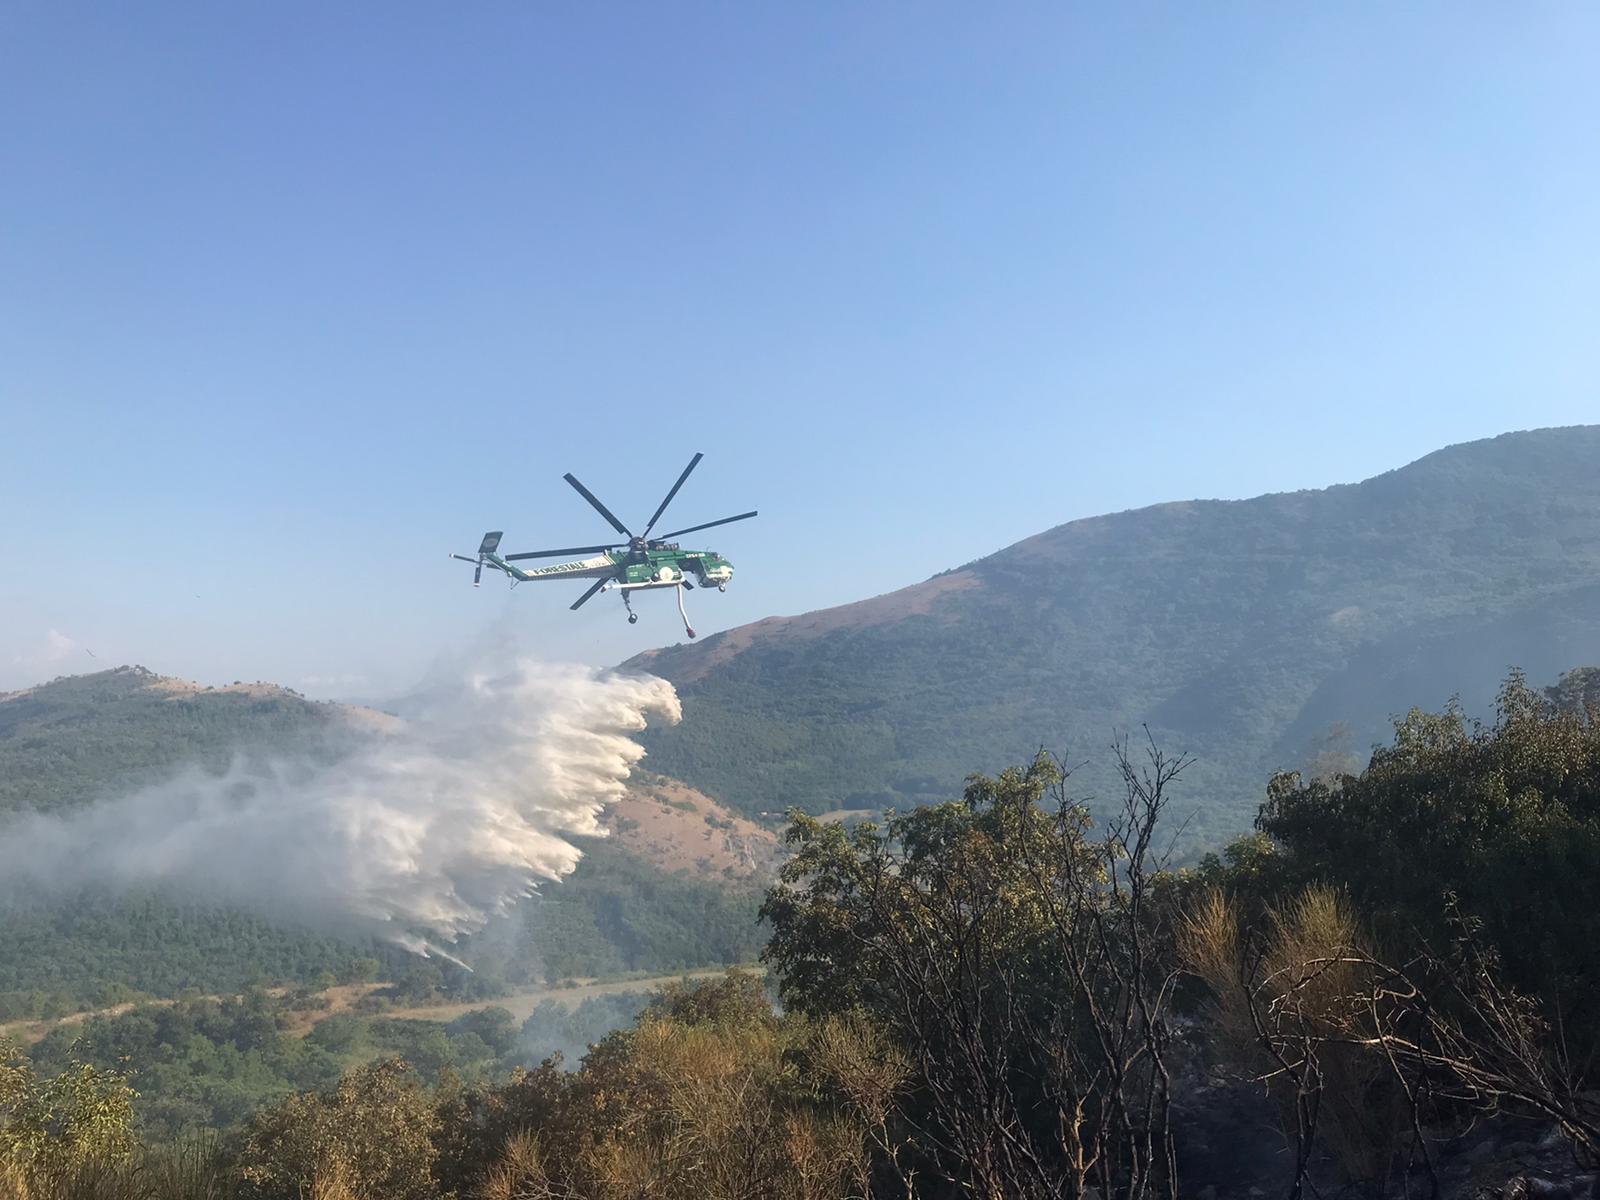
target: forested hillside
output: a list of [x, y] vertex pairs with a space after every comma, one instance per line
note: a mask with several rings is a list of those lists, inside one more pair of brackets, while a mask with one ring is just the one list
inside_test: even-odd
[[267, 753], [291, 743], [315, 749], [320, 736], [362, 731], [388, 719], [382, 713], [311, 701], [291, 690], [260, 682], [209, 688], [158, 675], [142, 667], [124, 667], [88, 675], [65, 677], [24, 691], [0, 695], [0, 814], [27, 808], [46, 812], [66, 808], [162, 778], [178, 767], [195, 763], [220, 770], [235, 753]]
[[1033, 1200], [1247, 1196], [1577, 1200], [1595, 1195], [1600, 1147], [1599, 1055], [1600, 672], [1586, 668], [1541, 692], [1512, 674], [1485, 724], [1452, 711], [1408, 713], [1365, 771], [1310, 780], [1292, 773], [1268, 780], [1257, 832], [1187, 870], [1168, 870], [1159, 835], [1190, 764], [1154, 745], [1132, 751], [1111, 821], [1097, 825], [1064, 795], [1060, 768], [1046, 756], [968, 782], [961, 799], [855, 825], [794, 815], [785, 836], [793, 852], [764, 898], [771, 936], [764, 955], [783, 1005], [750, 973], [561, 1005], [445, 1012], [440, 1022], [393, 1010], [378, 990], [345, 988], [336, 1011], [325, 994], [256, 990], [238, 999], [187, 998], [60, 1027], [25, 1050], [0, 1038], [0, 1195], [9, 1200], [512, 1200], [519, 1197], [678, 1200]]
[[1231, 502], [1194, 500], [1071, 522], [901, 592], [800, 617], [771, 619], [630, 660], [675, 682], [684, 703], [684, 722], [645, 734], [654, 766], [744, 811], [899, 807], [948, 795], [968, 772], [1026, 758], [1043, 744], [1085, 764], [1078, 786], [1102, 796], [1114, 789], [1104, 748], [1115, 732], [1148, 725], [1160, 743], [1198, 756], [1180, 803], [1191, 807], [1196, 844], [1217, 844], [1248, 826], [1268, 774], [1321, 756], [1356, 764], [1387, 736], [1390, 717], [1414, 704], [1436, 707], [1457, 694], [1470, 711], [1487, 711], [1494, 681], [1513, 665], [1540, 679], [1600, 657], [1600, 426], [1519, 433], [1452, 447], [1364, 483]]
[[[620, 841], [580, 838], [586, 855], [576, 873], [455, 949], [475, 971], [417, 957], [386, 942], [351, 940], [159, 890], [111, 893], [93, 887], [51, 901], [12, 893], [4, 897], [4, 937], [0, 939], [0, 1021], [49, 1016], [142, 995], [167, 997], [189, 988], [207, 994], [236, 994], [254, 985], [359, 979], [372, 970], [418, 994], [434, 989], [471, 998], [570, 976], [670, 970], [750, 960], [760, 947], [755, 917], [760, 881], [741, 870], [702, 871], [694, 860], [657, 865], [629, 829]], [[332, 759], [395, 722], [384, 713], [314, 702], [271, 684], [241, 684], [213, 690], [132, 667], [54, 681], [0, 698], [0, 839], [7, 816], [30, 810], [62, 813], [164, 778], [186, 765], [223, 769], [235, 755], [268, 755], [292, 747], [297, 755]], [[638, 819], [659, 805], [644, 793], [630, 809]], [[705, 823], [707, 854], [716, 830]]]

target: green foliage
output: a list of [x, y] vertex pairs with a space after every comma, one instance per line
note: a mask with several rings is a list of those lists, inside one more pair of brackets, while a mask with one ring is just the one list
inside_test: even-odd
[[388, 994], [397, 1001], [490, 1001], [516, 986], [639, 971], [659, 973], [754, 959], [763, 941], [755, 920], [760, 898], [756, 889], [668, 874], [600, 839], [585, 839], [585, 857], [572, 875], [456, 949], [475, 969], [466, 972], [441, 959], [422, 959], [391, 945], [354, 943], [303, 930], [279, 928], [247, 913], [147, 894], [117, 897], [85, 892], [66, 902], [7, 908], [6, 937], [0, 939], [0, 1021], [47, 1018], [145, 996], [171, 997], [188, 988], [209, 994], [238, 994], [259, 983], [313, 983], [324, 976], [348, 983], [380, 976], [393, 984]]
[[[16, 810], [63, 811], [170, 777], [182, 767], [223, 770], [235, 756], [267, 755], [287, 749], [332, 761], [359, 737], [335, 706], [311, 702], [290, 691], [266, 686], [246, 691], [172, 690], [144, 668], [132, 667], [58, 680], [0, 699], [0, 818]], [[0, 1020], [54, 1015], [80, 1007], [110, 1003], [106, 990], [112, 983], [139, 993], [169, 996], [189, 987], [208, 992], [238, 992], [257, 981], [312, 980], [326, 972], [343, 979], [367, 968], [373, 949], [302, 930], [286, 930], [237, 911], [149, 894], [110, 896], [91, 890], [47, 904], [6, 896], [6, 937], [0, 940]], [[378, 956], [393, 964], [399, 953], [388, 949]]]
[[757, 980], [732, 972], [719, 982], [670, 988], [654, 1000], [636, 1026], [606, 1036], [571, 1075], [547, 1066], [519, 1076], [504, 1087], [445, 1097], [439, 1179], [462, 1193], [493, 1199], [541, 1195], [661, 1197], [665, 1200], [732, 1200], [741, 1197], [799, 1200], [864, 1196], [868, 1150], [868, 1116], [838, 1083], [843, 1068], [877, 1047], [867, 1041], [824, 1040], [819, 1029], [799, 1017], [776, 1017]]
[[327, 1089], [349, 1066], [389, 1058], [404, 1059], [429, 1087], [449, 1078], [480, 1087], [508, 1077], [515, 1069], [558, 1055], [575, 1065], [595, 1042], [633, 1022], [649, 1004], [656, 1015], [708, 1022], [735, 1012], [770, 1012], [770, 1005], [757, 978], [739, 973], [714, 986], [678, 984], [654, 996], [637, 990], [596, 996], [574, 1006], [546, 1000], [521, 1026], [506, 1009], [491, 1007], [470, 1012], [448, 1023], [345, 1012], [323, 1018], [302, 1038], [284, 1031], [286, 1024], [299, 1018], [297, 998], [255, 991], [240, 999], [189, 998], [173, 1004], [151, 1004], [57, 1028], [31, 1049], [26, 1069], [52, 1080], [82, 1069], [125, 1078], [138, 1087], [137, 1130], [152, 1145], [171, 1146], [202, 1132], [225, 1133], [236, 1130], [258, 1112], [298, 1092]]
[[1544, 694], [1549, 703], [1558, 710], [1595, 719], [1595, 710], [1600, 709], [1600, 667], [1580, 667], [1568, 672], [1554, 685], [1545, 689]]
[[493, 1056], [504, 1058], [518, 1054], [522, 1039], [521, 1028], [512, 1014], [504, 1008], [492, 1007], [468, 1013], [450, 1023], [446, 1030], [447, 1035], [458, 1037], [472, 1036], [478, 1039]]
[[1185, 767], [1151, 749], [1146, 770], [1119, 755], [1127, 797], [1103, 832], [1094, 835], [1086, 810], [1068, 800], [1062, 768], [1042, 753], [1028, 766], [969, 780], [962, 802], [925, 807], [850, 829], [794, 813], [787, 838], [796, 849], [763, 908], [773, 932], [765, 958], [775, 969], [786, 1005], [814, 1019], [865, 1017], [906, 1060], [914, 1087], [906, 1118], [922, 1134], [917, 1172], [957, 1184], [966, 1195], [1038, 1198], [1088, 1195], [1148, 1195], [1171, 1179], [1167, 1010], [1174, 974], [1151, 846], [1170, 783]]
[[[1477, 725], [1457, 710], [1409, 713], [1363, 773], [1274, 777], [1258, 830], [1181, 874], [1153, 876], [1147, 833], [1165, 806], [1147, 788], [1176, 774], [1174, 764], [1124, 775], [1130, 803], [1100, 834], [1050, 758], [969, 781], [961, 799], [850, 826], [795, 813], [787, 836], [794, 852], [764, 904], [785, 1012], [776, 1012], [762, 980], [736, 970], [715, 981], [540, 1006], [524, 1024], [492, 1005], [442, 1024], [353, 1011], [323, 1018], [303, 1039], [290, 1036], [319, 1001], [307, 991], [149, 1005], [56, 1029], [25, 1058], [0, 1053], [0, 1196], [45, 1200], [350, 1200], [504, 1200], [532, 1196], [825, 1200], [892, 1194], [1044, 1196], [1116, 1193], [1128, 1176], [1126, 1147], [1157, 1142], [1168, 1073], [1151, 1065], [1172, 1045], [1161, 1007], [1174, 988], [1173, 916], [1197, 944], [1205, 895], [1219, 914], [1208, 955], [1188, 953], [1220, 1006], [1236, 978], [1242, 938], [1252, 926], [1273, 930], [1263, 971], [1275, 980], [1360, 942], [1369, 924], [1402, 948], [1442, 930], [1442, 897], [1455, 894], [1520, 983], [1580, 1015], [1600, 990], [1594, 957], [1600, 944], [1600, 724], [1580, 701], [1591, 676], [1578, 672], [1540, 694], [1515, 675], [1502, 689], [1496, 721]], [[1350, 1071], [1322, 1053], [1324, 1126], [1341, 1134], [1351, 1163], [1389, 1161], [1369, 1123], [1407, 1133], [1375, 1057], [1351, 1051]], [[641, 881], [602, 852], [583, 909], [614, 955], [646, 929], [625, 905], [656, 904], [659, 920], [686, 922], [701, 894], [691, 880]], [[422, 997], [461, 986], [458, 967], [409, 958], [392, 991]], [[481, 989], [503, 988], [508, 967], [540, 942], [510, 926], [475, 949], [501, 966]], [[1296, 1011], [1347, 1011], [1337, 973], [1318, 968]], [[152, 1152], [200, 1127], [229, 1133], [219, 1153]], [[1235, 1011], [1234, 1040], [1249, 1042], [1255, 1024]], [[6, 1159], [29, 1164], [18, 1185], [3, 1174]], [[524, 1068], [557, 1049], [570, 1057]], [[373, 973], [352, 958], [347, 975]]]
[[576, 1065], [592, 1045], [614, 1030], [632, 1023], [648, 1002], [647, 994], [640, 991], [624, 991], [590, 997], [573, 1007], [553, 1000], [542, 1001], [523, 1024], [520, 1033], [527, 1061], [537, 1062], [556, 1056]]
[[1284, 774], [1273, 779], [1258, 825], [1279, 847], [1262, 880], [1283, 889], [1323, 880], [1347, 889], [1386, 940], [1402, 946], [1420, 934], [1438, 947], [1450, 940], [1444, 917], [1451, 898], [1476, 922], [1515, 986], [1542, 995], [1574, 1030], [1600, 1031], [1600, 766], [1600, 727], [1595, 711], [1569, 702], [1594, 677], [1588, 671], [1570, 675], [1544, 695], [1535, 691], [1516, 673], [1503, 685], [1493, 723], [1474, 722], [1456, 705], [1436, 714], [1415, 710], [1396, 723], [1393, 744], [1377, 751], [1365, 772], [1325, 781]]
[[[322, 1019], [302, 1039], [283, 1030], [295, 1014], [292, 1000], [257, 991], [239, 1000], [188, 999], [170, 1005], [149, 1005], [55, 1029], [30, 1051], [33, 1065], [48, 1076], [73, 1071], [78, 1063], [99, 1071], [124, 1073], [139, 1088], [138, 1129], [150, 1141], [166, 1145], [203, 1131], [233, 1131], [262, 1109], [299, 1092], [330, 1088], [350, 1065], [388, 1058], [406, 1059], [423, 1083], [431, 1085], [447, 1075], [478, 1083], [504, 1077], [518, 1066], [541, 1057], [525, 1043], [522, 1030], [506, 1010], [492, 1008], [469, 1013], [448, 1024], [345, 1013]], [[592, 1034], [591, 1041], [632, 1017], [631, 1012]]]
[[258, 691], [172, 692], [159, 687], [159, 677], [141, 667], [124, 667], [91, 675], [69, 677], [0, 699], [0, 815], [21, 810], [56, 811], [165, 778], [178, 768], [193, 765], [221, 771], [238, 754], [264, 754], [291, 745], [302, 751], [325, 736], [331, 739], [319, 747], [328, 757], [337, 753], [337, 735], [348, 738], [350, 730], [336, 719], [338, 706], [313, 702], [285, 689], [265, 687]]
[[960, 573], [968, 585], [933, 594], [946, 580], [792, 625], [763, 626], [653, 653], [633, 663], [673, 680], [683, 700], [684, 721], [644, 733], [653, 768], [687, 781], [744, 812], [900, 808], [946, 796], [972, 769], [993, 772], [1050, 744], [1088, 761], [1078, 776], [1088, 794], [1116, 795], [1115, 767], [1100, 750], [1114, 729], [1148, 725], [1160, 744], [1198, 757], [1185, 778], [1193, 847], [1216, 847], [1248, 828], [1264, 777], [1304, 763], [1341, 726], [1357, 756], [1387, 737], [1390, 714], [1457, 693], [1470, 712], [1487, 711], [1504, 664], [1519, 663], [1541, 678], [1600, 655], [1600, 426], [1519, 434], [1448, 449], [1358, 485], [1239, 501], [1172, 504], [1072, 522], [967, 565]]
[[341, 980], [355, 978], [376, 953], [395, 971], [411, 956], [391, 947], [376, 949], [301, 930], [281, 929], [247, 913], [149, 894], [114, 897], [86, 891], [57, 902], [11, 906], [4, 911], [6, 936], [0, 939], [0, 1021], [51, 1016], [88, 1006], [103, 1006], [139, 995], [173, 996], [188, 987], [209, 993], [237, 993], [258, 982], [313, 980], [326, 971]]
[[75, 1056], [103, 1070], [115, 1066], [128, 1072], [141, 1093], [139, 1127], [146, 1136], [163, 1143], [203, 1130], [220, 1131], [235, 1127], [263, 1106], [302, 1090], [329, 1086], [339, 1077], [342, 1061], [316, 1044], [283, 1036], [278, 1029], [278, 1005], [260, 993], [241, 1001], [190, 1000], [171, 1005], [146, 1007], [113, 1017], [96, 1017], [78, 1026], [60, 1026], [31, 1051], [38, 1068], [46, 1072], [65, 1069]]
[[[763, 941], [755, 920], [761, 898], [756, 888], [667, 874], [601, 839], [578, 839], [585, 855], [575, 873], [519, 908], [515, 947], [505, 958], [504, 976], [515, 983], [542, 981], [553, 983], [565, 978], [614, 975], [632, 971], [664, 972], [691, 969], [711, 963], [751, 961]], [[475, 950], [485, 944], [493, 954], [493, 936], [468, 940], [461, 953], [476, 963]]]
[[[863, 1075], [878, 1080], [875, 1104], [897, 1086], [869, 1066], [882, 1049], [864, 1028], [818, 1028], [797, 1017], [778, 1018], [753, 977], [734, 973], [710, 984], [673, 986], [652, 998], [637, 1026], [608, 1034], [574, 1073], [552, 1062], [504, 1080], [467, 1084], [445, 1071], [431, 1090], [412, 1066], [394, 1059], [352, 1068], [321, 1086], [287, 1095], [254, 1116], [235, 1139], [156, 1152], [133, 1143], [123, 1106], [121, 1125], [96, 1117], [117, 1080], [81, 1063], [52, 1081], [10, 1056], [0, 1079], [0, 1130], [42, 1129], [30, 1143], [35, 1170], [9, 1174], [0, 1159], [0, 1195], [9, 1200], [431, 1200], [503, 1200], [541, 1194], [662, 1197], [666, 1200], [819, 1200], [866, 1196], [870, 1114], [859, 1097]], [[272, 1042], [272, 1005], [261, 996], [231, 1007], [195, 1002], [173, 1016], [172, 1034], [194, 1027], [193, 1041], [230, 1037], [255, 1049]], [[487, 1009], [433, 1032], [509, 1049], [518, 1032], [505, 1012]], [[425, 1048], [408, 1023], [339, 1018], [320, 1026], [366, 1039], [379, 1029]], [[38, 1107], [29, 1097], [54, 1096], [50, 1119], [13, 1119]], [[146, 1045], [124, 1024], [118, 1047], [142, 1052]], [[86, 1139], [90, 1128], [120, 1130], [116, 1141]], [[95, 1043], [110, 1047], [103, 1028]]]
[[58, 1075], [41, 1077], [11, 1043], [0, 1041], [0, 1167], [13, 1167], [28, 1171], [57, 1171], [88, 1162], [113, 1163], [126, 1160], [134, 1153], [133, 1110], [134, 1091], [122, 1074], [73, 1060]]
[[429, 1200], [436, 1195], [432, 1175], [436, 1152], [433, 1140], [439, 1124], [433, 1105], [412, 1071], [403, 1062], [388, 1062], [349, 1071], [330, 1092], [295, 1095], [251, 1121], [239, 1158], [240, 1200], [301, 1200], [314, 1185], [332, 1178], [341, 1179], [354, 1195], [382, 1196], [387, 1200]]
[[695, 1025], [768, 1027], [775, 1021], [772, 999], [762, 978], [747, 971], [731, 969], [720, 979], [715, 981], [679, 982], [665, 985], [651, 997], [642, 1012], [643, 1019], [672, 1021]]
[[1028, 958], [1030, 945], [1048, 935], [1048, 922], [1029, 859], [1045, 860], [1064, 848], [1091, 870], [1085, 844], [1086, 814], [1076, 807], [1064, 811], [1065, 826], [1055, 826], [1040, 804], [1062, 780], [1061, 772], [1043, 755], [1026, 768], [1011, 768], [995, 778], [972, 777], [962, 801], [922, 807], [890, 817], [881, 825], [867, 821], [850, 827], [794, 812], [785, 838], [796, 851], [781, 869], [779, 884], [769, 892], [762, 914], [773, 934], [763, 957], [776, 968], [785, 1002], [813, 1015], [840, 1014], [859, 1008], [888, 1015], [905, 1009], [907, 981], [893, 957], [902, 944], [915, 943], [954, 955], [952, 914], [1004, 907], [1003, 938], [989, 949]]

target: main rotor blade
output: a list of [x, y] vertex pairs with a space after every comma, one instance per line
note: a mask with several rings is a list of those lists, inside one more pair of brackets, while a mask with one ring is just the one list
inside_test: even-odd
[[703, 457], [702, 453], [697, 452], [679, 477], [648, 522], [643, 532], [640, 536], [648, 539], [651, 531], [657, 522], [690, 474], [696, 467]]
[[668, 540], [686, 534], [758, 516], [756, 509], [745, 513], [690, 527], [662, 535], [658, 540]]
[[615, 548], [617, 544], [565, 548], [513, 554], [501, 556], [507, 561], [523, 560], [537, 558], [560, 557], [578, 554], [595, 553]]
[[629, 529], [625, 526], [571, 473], [566, 473], [563, 478], [588, 501], [618, 532], [631, 541], [634, 536]]
[[581, 595], [579, 599], [570, 606], [570, 610], [577, 610], [597, 593], [610, 581], [609, 577], [598, 580]]

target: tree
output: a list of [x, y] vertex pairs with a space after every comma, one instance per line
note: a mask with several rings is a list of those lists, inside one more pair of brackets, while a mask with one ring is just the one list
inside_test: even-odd
[[512, 1054], [521, 1043], [521, 1027], [509, 1011], [500, 1007], [491, 1007], [467, 1013], [450, 1023], [447, 1029], [452, 1037], [469, 1033], [479, 1037], [494, 1057], [501, 1058]]
[[436, 1154], [433, 1139], [439, 1124], [430, 1101], [406, 1063], [391, 1061], [350, 1070], [331, 1092], [299, 1094], [258, 1115], [248, 1126], [239, 1162], [245, 1200], [298, 1200], [310, 1189], [338, 1178], [356, 1194], [381, 1196], [388, 1200], [429, 1200], [436, 1195], [432, 1175]]
[[13, 1043], [0, 1039], [0, 1163], [26, 1172], [67, 1170], [84, 1163], [115, 1164], [130, 1159], [136, 1147], [133, 1126], [133, 1101], [136, 1094], [123, 1075], [75, 1061], [53, 1078], [41, 1079]]
[[1256, 825], [1278, 845], [1270, 886], [1285, 895], [1319, 881], [1345, 888], [1383, 943], [1444, 945], [1453, 936], [1446, 913], [1450, 905], [1481, 926], [1479, 936], [1496, 957], [1509, 986], [1541, 999], [1569, 1036], [1600, 1044], [1600, 871], [1600, 725], [1594, 713], [1561, 700], [1589, 676], [1569, 674], [1553, 696], [1536, 693], [1516, 672], [1503, 684], [1493, 724], [1470, 722], [1456, 705], [1436, 714], [1414, 710], [1397, 723], [1393, 745], [1377, 750], [1364, 773], [1308, 782], [1293, 774], [1274, 777]]
[[849, 830], [795, 812], [786, 837], [797, 848], [762, 910], [774, 929], [766, 957], [774, 965], [786, 1003], [821, 1018], [862, 1010], [904, 1048], [913, 1068], [917, 1093], [904, 1109], [931, 1157], [924, 1165], [984, 1197], [1176, 1195], [1165, 1054], [1174, 974], [1152, 889], [1161, 860], [1152, 839], [1184, 761], [1168, 759], [1152, 743], [1145, 764], [1137, 767], [1119, 742], [1116, 757], [1125, 800], [1102, 834], [1093, 838], [1087, 810], [1067, 800], [1065, 772], [1047, 755], [993, 778], [973, 776], [961, 802], [924, 808]]
[[1587, 717], [1592, 722], [1600, 708], [1600, 667], [1579, 667], [1563, 674], [1556, 684], [1544, 690], [1544, 696], [1557, 710]]
[[720, 979], [691, 983], [686, 981], [668, 984], [657, 990], [644, 1007], [644, 1015], [691, 1025], [711, 1024], [728, 1027], [749, 1026], [776, 1028], [777, 1019], [761, 978], [747, 971], [729, 969]]
[[592, 1048], [576, 1073], [565, 1073], [554, 1060], [500, 1088], [457, 1092], [446, 1099], [439, 1179], [458, 1193], [498, 1197], [571, 1197], [700, 1200], [863, 1200], [870, 1194], [872, 1152], [896, 1153], [888, 1128], [905, 1068], [873, 1032], [854, 1022], [813, 1023], [801, 1017], [776, 1015], [756, 976], [732, 971], [721, 980], [663, 988], [632, 1028], [612, 1032]]

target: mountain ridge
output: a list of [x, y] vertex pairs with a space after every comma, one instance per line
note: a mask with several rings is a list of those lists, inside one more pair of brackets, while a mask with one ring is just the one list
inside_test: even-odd
[[265, 752], [312, 737], [378, 733], [390, 727], [395, 719], [379, 711], [327, 701], [314, 701], [289, 688], [259, 681], [210, 687], [133, 665], [55, 679], [0, 695], [0, 815], [25, 809], [44, 811], [75, 806], [161, 778], [194, 761], [220, 770], [236, 753]]
[[[1181, 500], [1066, 522], [905, 589], [817, 612], [775, 618], [631, 658], [623, 667], [660, 673], [679, 687], [686, 711], [682, 726], [646, 733], [653, 766], [744, 810], [897, 806], [955, 794], [967, 770], [993, 770], [1046, 744], [1074, 753], [1146, 723], [1167, 748], [1198, 753], [1190, 784], [1199, 825], [1212, 841], [1246, 828], [1270, 771], [1292, 766], [1343, 725], [1356, 756], [1384, 737], [1389, 717], [1415, 703], [1438, 706], [1458, 691], [1480, 708], [1509, 667], [1542, 677], [1600, 657], [1600, 443], [1600, 426], [1568, 426], [1455, 444], [1364, 481], [1235, 500]], [[1100, 793], [1113, 780], [1091, 767], [1084, 780]]]
[[[968, 562], [877, 595], [796, 614], [775, 614], [714, 634], [698, 643], [681, 643], [648, 649], [621, 663], [624, 668], [645, 668], [662, 657], [709, 657], [718, 661], [726, 660], [726, 642], [735, 641], [741, 650], [756, 638], [757, 631], [852, 623], [826, 620], [830, 615], [871, 609], [894, 598], [917, 594], [916, 605], [938, 596], [951, 585], [938, 586], [953, 577], [963, 580], [959, 587], [981, 586], [974, 569], [995, 558], [1044, 545], [1074, 529], [1149, 514], [1191, 515], [1198, 509], [1256, 504], [1265, 501], [1327, 496], [1382, 483], [1414, 472], [1433, 470], [1452, 461], [1458, 453], [1519, 439], [1571, 434], [1600, 441], [1600, 425], [1574, 425], [1508, 432], [1489, 438], [1449, 444], [1410, 462], [1356, 482], [1274, 492], [1243, 498], [1195, 498], [1167, 501], [1073, 519], [1028, 536]], [[704, 672], [704, 667], [688, 667], [690, 671]]]

